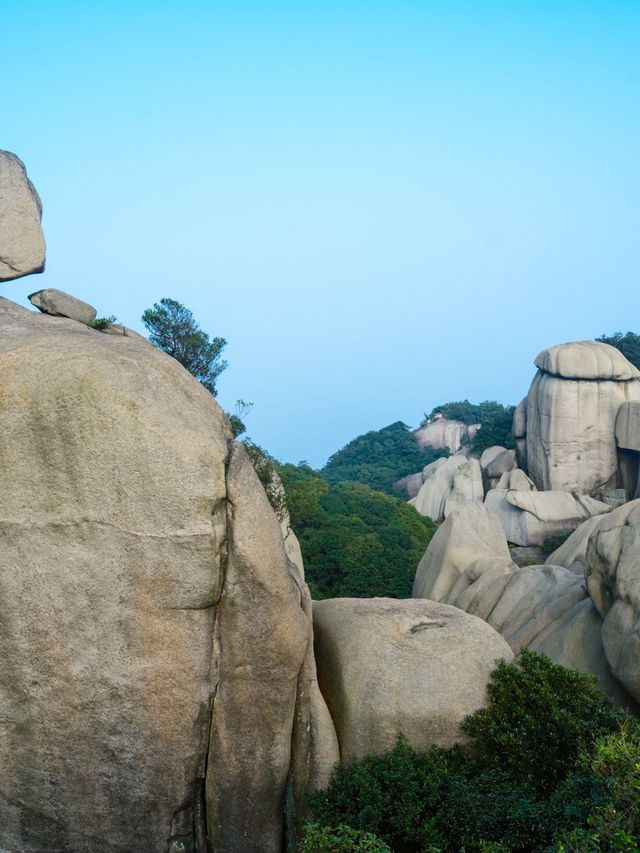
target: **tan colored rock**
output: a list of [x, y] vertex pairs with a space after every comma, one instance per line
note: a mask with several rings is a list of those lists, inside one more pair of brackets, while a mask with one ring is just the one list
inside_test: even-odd
[[588, 340], [556, 345], [541, 352], [535, 359], [535, 366], [546, 373], [567, 379], [573, 379], [625, 381], [631, 379], [640, 379], [640, 371], [632, 365], [618, 349], [608, 344]]
[[640, 452], [640, 402], [628, 402], [621, 405], [616, 418], [615, 427], [615, 434], [617, 443], [620, 448]]
[[498, 661], [513, 659], [509, 646], [487, 624], [454, 608], [428, 601], [375, 599], [336, 599], [314, 602], [315, 649], [320, 686], [335, 722], [343, 761], [383, 753], [394, 747], [398, 734], [403, 733], [413, 748], [423, 750], [434, 744], [447, 747], [463, 740], [459, 727], [462, 720], [485, 704], [487, 682]]
[[480, 464], [484, 474], [488, 466], [492, 462], [502, 454], [506, 452], [506, 448], [497, 445], [486, 448], [483, 451], [480, 457]]
[[516, 468], [511, 471], [506, 471], [500, 478], [495, 488], [499, 490], [536, 491], [535, 483], [519, 468]]
[[[216, 624], [214, 647], [218, 660], [217, 689], [213, 706], [207, 775], [207, 814], [210, 837], [215, 850], [255, 853], [282, 849], [282, 808], [290, 764], [292, 735], [299, 677], [308, 684], [314, 672], [301, 673], [311, 635], [301, 599], [300, 578], [287, 560], [279, 525], [243, 445], [234, 442], [228, 466], [229, 538], [223, 601]], [[326, 727], [326, 716], [319, 721], [321, 731]]]
[[444, 519], [446, 502], [453, 489], [454, 476], [459, 469], [466, 465], [467, 457], [463, 454], [456, 454], [445, 459], [439, 459], [424, 468], [423, 475], [424, 481], [416, 497], [413, 501], [413, 505], [421, 515], [426, 516], [438, 523]]
[[422, 471], [405, 476], [393, 484], [393, 488], [399, 491], [404, 491], [411, 498], [416, 497], [423, 483], [423, 473]]
[[615, 424], [618, 411], [623, 403], [640, 400], [640, 373], [618, 350], [605, 344], [593, 342], [580, 342], [554, 347], [540, 354], [536, 360], [539, 369], [527, 396], [526, 464], [529, 474], [539, 489], [573, 491], [588, 494], [603, 486], [615, 485], [618, 463], [615, 436]]
[[464, 572], [474, 563], [483, 566], [510, 563], [509, 551], [504, 533], [498, 520], [488, 512], [484, 505], [476, 503], [459, 506], [436, 531], [417, 569], [413, 589], [413, 598], [440, 600], [444, 599]]
[[526, 435], [526, 396], [518, 405], [515, 410], [514, 413], [512, 425], [512, 432], [515, 439], [524, 438]]
[[602, 515], [596, 515], [580, 524], [576, 529], [565, 541], [560, 547], [553, 551], [546, 560], [546, 564], [563, 566], [584, 575], [587, 560], [586, 556], [589, 538], [592, 532], [602, 519]]
[[490, 459], [484, 467], [484, 472], [489, 479], [499, 479], [504, 473], [511, 472], [516, 466], [516, 454], [515, 450], [505, 450]]
[[437, 415], [432, 419], [427, 421], [425, 425], [418, 428], [414, 433], [419, 447], [423, 448], [428, 446], [434, 449], [448, 449], [454, 454], [460, 450], [464, 442], [474, 438], [480, 425], [467, 425], [461, 421], [446, 418], [441, 415]]
[[43, 272], [45, 264], [45, 244], [41, 226], [42, 209], [40, 199], [35, 188], [27, 176], [25, 166], [19, 158], [7, 151], [0, 151], [0, 282], [7, 281], [31, 274]]
[[587, 565], [585, 574], [589, 593], [595, 606], [604, 620], [603, 629], [604, 648], [613, 673], [635, 699], [640, 702], [640, 501], [635, 500], [609, 513], [599, 522], [590, 535], [587, 550]]
[[[138, 336], [104, 336], [75, 321], [35, 313], [0, 298], [0, 592], [3, 604], [0, 651], [6, 664], [0, 676], [0, 850], [69, 850], [75, 853], [164, 852], [205, 847], [205, 809], [208, 802], [209, 833], [219, 851], [281, 851], [284, 788], [290, 772], [298, 798], [301, 785], [326, 779], [336, 753], [328, 715], [314, 682], [308, 593], [297, 570], [286, 557], [279, 524], [244, 452], [235, 446], [225, 475], [230, 435], [226, 418], [210, 394], [175, 361]], [[296, 747], [294, 767], [289, 764], [292, 741]]]
[[481, 468], [477, 459], [470, 458], [457, 469], [453, 476], [452, 489], [445, 501], [444, 514], [445, 519], [450, 515], [452, 511], [462, 504], [470, 502], [482, 502], [484, 498], [484, 491]]
[[65, 317], [89, 325], [95, 320], [97, 313], [96, 308], [62, 291], [50, 288], [33, 293], [28, 297], [30, 302], [42, 312], [52, 316]]
[[561, 491], [522, 491], [493, 489], [486, 494], [485, 506], [499, 518], [508, 541], [520, 546], [542, 545], [549, 537], [573, 531], [585, 520], [593, 515], [609, 511], [611, 507], [588, 496], [577, 496]]

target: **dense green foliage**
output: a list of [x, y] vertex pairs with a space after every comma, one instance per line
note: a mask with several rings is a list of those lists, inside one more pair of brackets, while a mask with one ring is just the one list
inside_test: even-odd
[[525, 651], [516, 664], [500, 664], [491, 678], [488, 707], [469, 717], [462, 726], [470, 739], [469, 748], [456, 747], [447, 750], [434, 747], [423, 754], [412, 750], [402, 738], [391, 753], [337, 766], [328, 789], [311, 796], [311, 805], [316, 821], [327, 827], [344, 826], [372, 833], [401, 853], [452, 853], [476, 851], [514, 853], [542, 853], [546, 851], [637, 851], [640, 810], [640, 730], [637, 723], [597, 689], [594, 679], [553, 664], [548, 658]]
[[374, 490], [361, 483], [349, 482], [331, 486], [315, 471], [308, 467], [286, 464], [278, 469], [285, 487], [292, 528], [299, 539], [305, 566], [306, 578], [314, 598], [387, 596], [401, 598], [410, 596], [415, 570], [436, 528], [432, 521], [421, 516], [406, 502]]
[[212, 394], [216, 397], [216, 381], [221, 372], [227, 367], [227, 362], [221, 359], [221, 353], [226, 345], [225, 339], [218, 337], [210, 338], [208, 334], [201, 330], [190, 310], [175, 300], [164, 298], [143, 313], [142, 320], [149, 332], [149, 341], [173, 357], [198, 379]]
[[490, 446], [499, 445], [510, 449], [515, 447], [515, 442], [511, 430], [515, 406], [505, 406], [495, 401], [485, 401], [478, 404], [473, 404], [466, 400], [443, 404], [433, 409], [431, 413], [425, 416], [425, 422], [438, 414], [450, 419], [459, 420], [468, 425], [481, 423], [481, 428], [477, 433], [472, 443], [473, 450], [482, 450]]
[[340, 826], [333, 828], [316, 823], [308, 823], [305, 827], [304, 840], [302, 853], [391, 853], [391, 850], [387, 844], [370, 833], [358, 831], [346, 826]]
[[438, 458], [448, 455], [446, 451], [435, 451], [430, 448], [420, 449], [413, 433], [406, 424], [398, 421], [379, 430], [371, 431], [355, 438], [344, 447], [331, 456], [321, 473], [330, 485], [334, 486], [341, 482], [360, 482], [378, 491], [395, 494], [392, 484], [404, 476], [419, 471], [426, 465]]
[[625, 335], [621, 332], [616, 332], [609, 336], [604, 335], [600, 337], [596, 338], [596, 340], [613, 346], [620, 350], [627, 359], [636, 367], [640, 370], [640, 335], [634, 333], [629, 331]]

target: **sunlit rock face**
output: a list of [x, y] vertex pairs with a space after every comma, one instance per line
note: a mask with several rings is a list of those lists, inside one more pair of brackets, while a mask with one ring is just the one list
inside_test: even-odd
[[227, 419], [210, 394], [174, 360], [131, 331], [109, 336], [73, 320], [35, 313], [0, 298], [0, 590], [3, 612], [0, 628], [0, 848], [4, 850], [145, 851], [205, 850], [207, 833], [223, 851], [280, 851], [283, 833], [284, 791], [290, 774], [292, 743], [296, 743], [296, 772], [305, 782], [324, 779], [338, 752], [332, 725], [315, 683], [308, 594], [300, 573], [286, 557], [280, 526], [244, 450], [231, 442]]
[[[616, 418], [621, 405], [629, 401], [640, 401], [640, 372], [615, 348], [603, 343], [584, 341], [559, 345], [542, 352], [534, 361], [538, 369], [526, 399], [526, 463], [529, 474], [539, 489], [575, 491], [581, 494], [592, 493], [601, 487], [614, 486], [617, 480], [618, 460], [615, 433]], [[518, 431], [523, 432], [523, 414], [521, 410], [518, 414]]]
[[19, 158], [7, 151], [0, 151], [0, 282], [7, 281], [31, 274], [43, 272], [45, 264], [45, 243], [41, 225], [42, 207], [37, 191], [27, 176], [25, 166]]

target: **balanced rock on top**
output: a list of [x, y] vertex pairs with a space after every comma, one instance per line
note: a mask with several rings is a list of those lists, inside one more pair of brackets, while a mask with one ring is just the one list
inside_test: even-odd
[[45, 264], [45, 243], [41, 225], [42, 207], [37, 191], [27, 176], [25, 166], [18, 157], [8, 151], [0, 151], [0, 282], [7, 281], [31, 274], [43, 272]]

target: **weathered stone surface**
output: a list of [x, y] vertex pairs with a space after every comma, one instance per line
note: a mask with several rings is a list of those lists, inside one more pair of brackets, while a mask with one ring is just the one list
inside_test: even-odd
[[416, 497], [412, 502], [417, 511], [423, 516], [427, 516], [439, 524], [444, 518], [446, 501], [453, 488], [454, 477], [457, 471], [467, 464], [467, 458], [464, 454], [460, 453], [445, 459], [439, 459], [424, 468], [423, 475], [424, 481]]
[[599, 487], [615, 485], [618, 465], [615, 426], [618, 411], [624, 402], [640, 400], [640, 372], [614, 348], [596, 342], [580, 342], [554, 347], [537, 357], [536, 363], [541, 368], [533, 381], [527, 397], [526, 465], [529, 474], [539, 489], [575, 491], [592, 494]]
[[97, 310], [87, 303], [57, 289], [44, 289], [31, 294], [28, 298], [31, 303], [41, 311], [49, 315], [69, 318], [88, 325], [96, 319]]
[[375, 599], [336, 599], [314, 602], [315, 649], [320, 686], [335, 722], [343, 760], [382, 753], [392, 748], [399, 733], [403, 733], [414, 748], [423, 750], [432, 745], [449, 746], [461, 741], [460, 721], [486, 703], [486, 685], [498, 659], [512, 660], [512, 654], [504, 640], [485, 623], [451, 607], [428, 601]]
[[505, 449], [487, 462], [484, 467], [484, 472], [489, 479], [499, 478], [504, 474], [513, 470], [516, 466], [516, 454], [515, 450], [507, 450]]
[[481, 468], [477, 459], [470, 458], [456, 470], [453, 477], [452, 490], [445, 500], [444, 517], [447, 518], [457, 507], [470, 501], [482, 503], [484, 496], [484, 491]]
[[635, 500], [615, 510], [600, 520], [591, 533], [587, 549], [587, 565], [585, 574], [588, 591], [595, 606], [604, 620], [603, 629], [603, 642], [608, 661], [614, 674], [636, 700], [640, 702], [640, 501]]
[[548, 374], [568, 379], [603, 380], [619, 380], [640, 379], [640, 371], [632, 365], [618, 349], [608, 344], [588, 340], [555, 345], [541, 352], [534, 361], [536, 367]]
[[423, 471], [405, 476], [393, 484], [393, 488], [399, 491], [404, 491], [411, 498], [416, 497], [423, 483]]
[[615, 435], [619, 447], [625, 449], [640, 452], [640, 402], [628, 402], [621, 405], [616, 418], [615, 427]]
[[486, 448], [483, 451], [480, 457], [480, 464], [484, 474], [488, 466], [491, 462], [503, 453], [506, 452], [506, 448], [497, 445]]
[[41, 202], [33, 184], [28, 179], [24, 165], [15, 155], [5, 151], [0, 151], [0, 282], [43, 271], [45, 264], [45, 244], [41, 226]]
[[[209, 393], [176, 362], [137, 335], [111, 337], [68, 319], [39, 315], [0, 298], [0, 591], [4, 609], [0, 627], [0, 653], [5, 664], [0, 675], [0, 848], [9, 851], [69, 850], [79, 853], [113, 853], [126, 850], [158, 853], [187, 848], [205, 832], [204, 810], [208, 800], [209, 832], [219, 851], [280, 851], [284, 792], [292, 740], [297, 744], [293, 787], [324, 779], [336, 754], [326, 709], [313, 682], [308, 594], [301, 578], [286, 556], [278, 522], [244, 452], [235, 446], [225, 475], [230, 435], [225, 416]], [[295, 731], [299, 715], [304, 732]]]
[[[233, 443], [227, 475], [229, 538], [223, 601], [217, 620], [214, 647], [218, 661], [217, 689], [213, 706], [207, 775], [207, 812], [210, 837], [216, 850], [255, 853], [282, 849], [282, 807], [289, 769], [298, 682], [310, 637], [309, 624], [301, 604], [299, 578], [287, 559], [279, 525], [243, 445]], [[326, 720], [320, 720], [321, 731]]]
[[442, 600], [450, 591], [464, 572], [473, 564], [477, 563], [483, 566], [510, 563], [509, 551], [504, 533], [498, 520], [488, 512], [484, 504], [470, 503], [458, 507], [436, 531], [417, 569], [413, 589], [413, 597], [437, 600]]
[[518, 405], [515, 410], [514, 413], [512, 425], [512, 431], [514, 438], [518, 439], [526, 437], [526, 396]]
[[516, 546], [509, 549], [512, 561], [519, 567], [523, 567], [537, 565], [541, 565], [547, 562], [547, 552], [539, 546]]
[[527, 477], [524, 471], [518, 467], [510, 471], [505, 472], [500, 478], [495, 488], [503, 490], [530, 491], [536, 491], [535, 485], [531, 479]]
[[546, 539], [552, 536], [573, 531], [578, 525], [591, 516], [609, 511], [610, 507], [585, 495], [576, 497], [566, 492], [558, 491], [522, 491], [493, 489], [486, 494], [485, 506], [499, 518], [508, 541], [520, 546], [543, 545]]
[[441, 415], [437, 415], [414, 432], [419, 447], [423, 448], [427, 446], [437, 449], [448, 449], [454, 454], [460, 450], [463, 442], [474, 438], [480, 425], [467, 425], [461, 421], [445, 418]]
[[587, 560], [586, 556], [589, 538], [592, 532], [602, 519], [602, 515], [596, 515], [580, 524], [561, 546], [552, 552], [546, 560], [546, 564], [563, 566], [584, 575]]

